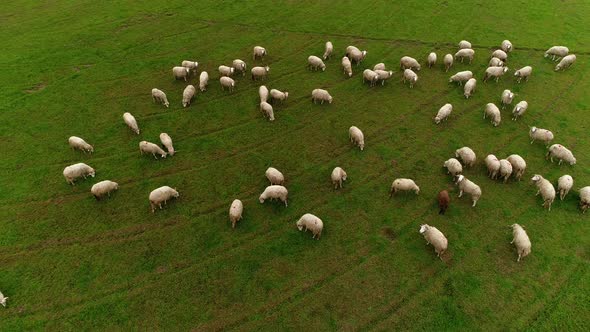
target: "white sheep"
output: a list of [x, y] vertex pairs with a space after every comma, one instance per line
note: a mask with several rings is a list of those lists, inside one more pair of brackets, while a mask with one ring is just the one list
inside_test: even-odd
[[392, 77], [393, 75], [393, 71], [389, 71], [377, 69], [378, 70], [374, 70], [375, 74], [376, 72], [378, 76], [378, 80], [381, 81], [382, 86], [384, 85], [385, 81]]
[[4, 307], [6, 307], [6, 302], [9, 297], [5, 297], [2, 293], [1, 291], [0, 294], [0, 304]]
[[421, 66], [417, 60], [411, 57], [407, 56], [403, 56], [400, 60], [400, 67], [402, 70], [409, 69], [414, 69], [420, 72]]
[[590, 208], [590, 186], [585, 186], [587, 187], [584, 187], [579, 190], [580, 202], [580, 207], [583, 213], [585, 213], [588, 208]]
[[143, 155], [143, 153], [152, 154], [152, 155], [156, 160], [157, 158], [156, 154], [159, 154], [162, 158], [166, 158], [167, 154], [167, 152], [166, 152], [157, 145], [153, 143], [145, 141], [140, 141], [139, 144], [140, 155]]
[[369, 69], [365, 69], [363, 72], [363, 83], [367, 81], [369, 82], [371, 87], [373, 87], [377, 82], [379, 78], [379, 75], [375, 72]]
[[239, 59], [236, 59], [232, 61], [232, 67], [233, 67], [235, 72], [241, 72], [243, 77], [245, 75], [247, 68], [247, 66], [245, 62], [243, 60]]
[[461, 40], [458, 45], [459, 47], [459, 49], [470, 49], [472, 48], [472, 44], [470, 42], [465, 40]]
[[414, 191], [416, 195], [418, 195], [420, 191], [420, 189], [418, 185], [411, 179], [402, 178], [398, 178], [393, 181], [390, 190], [390, 197], [392, 197], [396, 192], [401, 191]]
[[548, 151], [546, 155], [546, 158], [550, 158], [550, 161], [553, 162], [553, 157], [554, 157], [560, 160], [559, 161], [558, 165], [562, 165], [561, 164], [564, 160], [570, 164], [571, 165], [575, 165], [576, 163], [576, 159], [571, 151], [562, 145], [558, 144], [552, 144], [554, 145], [550, 146]]
[[196, 93], [196, 90], [194, 86], [193, 85], [189, 85], [184, 89], [183, 93], [183, 97], [182, 101], [183, 107], [185, 107], [190, 106], [191, 102], [194, 97]]
[[199, 78], [199, 87], [200, 91], [205, 91], [207, 87], [208, 83], [209, 76], [207, 72], [206, 71], [202, 71]]
[[452, 54], [446, 54], [443, 59], [443, 62], [445, 66], [445, 72], [449, 72], [448, 71], [451, 67], [453, 64], [454, 58]]
[[88, 152], [90, 153], [94, 152], [94, 150], [93, 146], [89, 144], [83, 139], [79, 137], [75, 136], [71, 136], [68, 140], [69, 146], [73, 149], [78, 149], [84, 152], [84, 153]]
[[427, 224], [422, 224], [419, 231], [424, 237], [427, 241], [427, 245], [432, 244], [438, 257], [442, 260], [441, 255], [447, 250], [448, 246], [448, 241], [444, 234], [435, 227]]
[[528, 81], [529, 78], [532, 73], [532, 67], [530, 66], [525, 66], [515, 71], [514, 76], [518, 77], [517, 78], [517, 83], [520, 83], [523, 78], [525, 78], [525, 81], [529, 82]]
[[538, 187], [538, 192], [537, 190], [536, 196], [540, 194], [543, 198], [543, 202], [542, 206], [546, 208], [550, 211], [551, 209], [551, 205], [555, 198], [556, 192], [551, 182], [542, 177], [541, 175], [535, 174], [531, 179], [534, 184]]
[[338, 187], [342, 188], [342, 183], [347, 180], [347, 173], [340, 167], [335, 167], [331, 174], [332, 185], [333, 184], [334, 185], [334, 189], [338, 189]]
[[332, 103], [333, 99], [331, 95], [329, 94], [327, 90], [321, 89], [314, 89], [311, 94], [312, 98], [312, 101], [315, 105], [316, 101], [320, 101], [322, 105], [326, 100], [330, 105]]
[[576, 55], [572, 54], [564, 57], [563, 58], [556, 66], [555, 69], [555, 71], [560, 71], [558, 70], [569, 68], [576, 60]]
[[345, 74], [349, 76], [347, 77], [351, 77], [352, 75], [352, 66], [349, 58], [345, 56], [345, 57], [342, 58], [342, 65], [344, 73]]
[[267, 52], [265, 48], [260, 46], [255, 46], [253, 49], [253, 57], [254, 61], [257, 57], [261, 58], [261, 61], [267, 54]]
[[233, 67], [225, 66], [226, 65], [222, 65], [218, 67], [218, 70], [220, 74], [220, 76], [228, 76], [228, 77], [233, 75], [235, 70]]
[[173, 74], [173, 75], [176, 80], [183, 79], [186, 83], [188, 76], [189, 78], [190, 74], [191, 69], [184, 67], [180, 66], [176, 66], [172, 68]]
[[462, 72], [457, 72], [456, 74], [451, 76], [449, 79], [449, 83], [456, 82], [460, 83], [458, 84], [461, 85], [462, 85], [462, 83], [467, 81], [472, 78], [473, 78], [473, 73], [470, 71], [460, 71]]
[[500, 179], [504, 178], [504, 183], [506, 183], [511, 175], [512, 175], [513, 169], [512, 165], [509, 161], [505, 159], [502, 159], [498, 162], [500, 162], [500, 172], [499, 170], [500, 175]]
[[546, 51], [544, 56], [547, 58], [549, 55], [553, 61], [556, 61], [563, 57], [567, 56], [569, 52], [568, 48], [564, 46], [553, 46]]
[[562, 175], [558, 180], [558, 189], [557, 189], [560, 195], [560, 200], [563, 200], [565, 197], [569, 192], [573, 186], [574, 182], [573, 178], [569, 175]]
[[283, 185], [285, 181], [284, 175], [277, 169], [272, 167], [270, 167], [265, 171], [265, 175], [268, 180], [269, 180], [271, 186], [272, 185]]
[[495, 155], [491, 154], [489, 154], [484, 160], [486, 167], [487, 167], [488, 175], [491, 179], [496, 179], [500, 171], [501, 165], [500, 161]]
[[513, 232], [513, 239], [510, 244], [514, 243], [517, 250], [518, 255], [517, 262], [519, 262], [521, 258], [523, 258], [530, 254], [531, 250], [531, 243], [529, 238], [526, 232], [523, 227], [518, 224], [511, 225]]
[[189, 68], [192, 72], [196, 73], [198, 66], [198, 62], [196, 61], [183, 60], [181, 64], [182, 67]]
[[498, 126], [500, 124], [501, 120], [501, 115], [500, 111], [496, 105], [492, 103], [487, 103], [484, 110], [484, 114], [483, 118], [490, 117], [491, 121], [491, 122], [494, 126]]
[[260, 105], [260, 109], [264, 116], [268, 117], [270, 122], [275, 120], [274, 115], [274, 111], [272, 105], [271, 105], [267, 102], [261, 102]]
[[513, 113], [513, 117], [512, 120], [515, 121], [525, 113], [528, 108], [528, 102], [526, 101], [520, 101], [520, 102], [516, 104], [512, 112]]
[[136, 120], [134, 116], [131, 113], [127, 112], [123, 114], [123, 118], [126, 125], [134, 132], [135, 132], [138, 136], [140, 131]]
[[435, 123], [438, 124], [442, 121], [447, 119], [451, 114], [453, 109], [453, 106], [449, 103], [448, 103], [444, 105], [438, 110], [437, 114], [434, 119]]
[[495, 57], [505, 62], [507, 61], [507, 57], [508, 57], [507, 53], [502, 50], [498, 49], [499, 50], [496, 50], [492, 53], [491, 58]]
[[471, 95], [471, 94], [475, 92], [476, 86], [476, 80], [475, 78], [471, 78], [465, 83], [464, 88], [464, 95], [467, 100]]
[[418, 75], [410, 69], [405, 69], [403, 73], [403, 82], [409, 81], [410, 88], [413, 88], [414, 84], [416, 83], [418, 79]]
[[96, 200], [100, 200], [104, 195], [108, 195], [108, 197], [110, 197], [110, 193], [116, 190], [118, 190], [118, 183], [108, 180], [98, 182], [91, 187], [91, 192], [93, 196], [94, 196]]
[[507, 53], [512, 51], [513, 49], [512, 43], [508, 40], [503, 40], [501, 44], [501, 49], [505, 52]]
[[548, 146], [554, 138], [554, 134], [549, 130], [535, 127], [534, 126], [530, 128], [529, 135], [531, 139], [531, 143], [532, 145], [535, 140], [539, 140], [545, 143], [546, 146]]
[[373, 68], [374, 71], [381, 70], [386, 70], [386, 67], [384, 63], [380, 63], [376, 64]]
[[271, 89], [270, 91], [270, 95], [273, 101], [283, 102], [288, 98], [289, 94], [288, 92], [283, 92], [279, 90], [275, 89]]
[[167, 150], [169, 155], [172, 156], [175, 154], [175, 149], [174, 149], [172, 140], [170, 136], [166, 133], [161, 133], [159, 136], [161, 143]]
[[471, 167], [475, 165], [476, 159], [476, 155], [474, 151], [470, 148], [465, 146], [455, 151], [455, 157], [457, 158], [461, 158], [461, 159], [463, 163], [466, 167]]
[[430, 68], [435, 65], [437, 60], [437, 56], [435, 52], [430, 52], [427, 58], [428, 67]]
[[260, 103], [261, 102], [267, 102], [268, 100], [269, 92], [268, 88], [264, 85], [261, 85], [259, 88]]
[[231, 78], [226, 76], [222, 76], [221, 78], [220, 76], [220, 83], [222, 90], [225, 90], [225, 88], [228, 88], [229, 92], [231, 92], [234, 90], [235, 86], [235, 81]]
[[237, 222], [242, 219], [243, 209], [243, 204], [241, 200], [237, 199], [235, 199], [232, 203], [229, 210], [229, 216], [231, 224], [232, 224], [232, 228], [235, 228]]
[[259, 78], [263, 80], [265, 79], [267, 75], [270, 70], [270, 67], [268, 66], [263, 67], [257, 66], [258, 67], [253, 67], [251, 70], [251, 76], [252, 80], [258, 80]]
[[179, 197], [179, 192], [174, 188], [167, 186], [162, 186], [150, 192], [149, 197], [151, 211], [153, 214], [158, 206], [162, 210], [162, 203], [166, 204], [168, 200]]
[[458, 197], [462, 196], [463, 192], [470, 194], [472, 199], [473, 203], [472, 207], [475, 207], [477, 202], [482, 194], [481, 188], [473, 182], [469, 180], [463, 175], [458, 175], [456, 183], [460, 190]]
[[287, 202], [288, 196], [288, 191], [284, 186], [278, 185], [271, 185], [267, 187], [266, 187], [262, 194], [259, 197], [259, 199], [260, 203], [264, 203], [267, 199], [273, 200], [278, 199], [282, 201], [285, 205], [286, 206], [288, 206]]
[[446, 160], [443, 165], [444, 168], [447, 168], [447, 174], [451, 174], [454, 177], [460, 174], [461, 174], [463, 169], [461, 164], [458, 160], [454, 158], [449, 158], [451, 159]]
[[511, 104], [514, 98], [515, 94], [509, 90], [507, 89], [505, 89], [502, 94], [501, 97], [501, 102], [502, 108], [503, 110], [506, 106], [507, 105]]
[[470, 65], [471, 64], [473, 60], [475, 51], [472, 49], [462, 49], [455, 53], [454, 57], [455, 59], [460, 58], [461, 58], [461, 63], [463, 63], [463, 60], [466, 58], [470, 59], [469, 60]]
[[495, 78], [496, 82], [498, 82], [500, 77], [504, 75], [509, 69], [508, 67], [489, 67], [487, 68], [486, 68], [484, 77], [483, 81], [485, 82], [491, 77]]
[[325, 51], [323, 55], [323, 59], [326, 60], [332, 55], [333, 49], [333, 45], [331, 41], [327, 41], [325, 45]]
[[349, 50], [347, 47], [347, 55], [351, 61], [351, 62], [355, 62], [358, 66], [365, 58], [367, 54], [367, 50], [360, 51], [359, 49], [355, 48]]
[[169, 102], [168, 102], [166, 94], [162, 91], [156, 88], [153, 88], [151, 91], [153, 101], [155, 102], [153, 103], [160, 103], [164, 105], [167, 109], [169, 106]]
[[526, 169], [527, 165], [524, 159], [520, 156], [516, 154], [512, 154], [505, 159], [508, 160], [512, 166], [513, 171], [512, 173], [517, 180], [520, 181]]
[[326, 67], [326, 66], [322, 60], [322, 59], [316, 56], [312, 55], [308, 57], [308, 68], [314, 71], [316, 71], [318, 68], [322, 70], [323, 71], [325, 71]]
[[87, 176], [95, 177], [95, 170], [91, 167], [84, 163], [78, 163], [65, 167], [63, 171], [63, 175], [67, 183], [74, 185], [74, 183], [78, 178], [83, 177], [85, 180]]
[[349, 135], [350, 143], [351, 141], [354, 145], [359, 147], [361, 151], [363, 151], [365, 146], [364, 139], [364, 135], [361, 130], [357, 127], [352, 125], [349, 129]]
[[314, 215], [309, 213], [305, 213], [296, 223], [296, 225], [299, 231], [305, 230], [304, 231], [310, 230], [314, 236], [311, 238], [316, 238], [317, 235], [317, 240], [319, 240], [323, 229], [323, 223], [321, 219]]
[[498, 58], [494, 57], [493, 56], [489, 62], [488, 67], [502, 67], [504, 66], [504, 62]]

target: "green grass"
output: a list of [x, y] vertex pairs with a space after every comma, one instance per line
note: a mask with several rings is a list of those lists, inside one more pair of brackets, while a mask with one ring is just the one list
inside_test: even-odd
[[[6, 1], [0, 3], [2, 51], [0, 55], [0, 133], [3, 142], [0, 166], [0, 291], [10, 297], [7, 309], [0, 308], [0, 330], [218, 330], [588, 330], [590, 263], [588, 220], [577, 208], [577, 192], [554, 204], [551, 212], [543, 210], [529, 179], [536, 172], [555, 182], [564, 173], [573, 175], [576, 189], [590, 184], [590, 143], [588, 136], [590, 104], [588, 6], [587, 2], [429, 1], [402, 3], [309, 1], [189, 2], [170, 0], [156, 3], [76, 1]], [[423, 68], [414, 90], [401, 84], [398, 74], [384, 87], [361, 86], [361, 71], [381, 61], [396, 70], [400, 56], [411, 55], [423, 61], [432, 49], [441, 57], [454, 51], [459, 40], [471, 40], [477, 53], [473, 65], [457, 63], [450, 71], [472, 70], [479, 80], [476, 93], [466, 101], [459, 87], [446, 83], [449, 75], [440, 68]], [[271, 66], [267, 87], [290, 91], [289, 102], [276, 108], [274, 124], [263, 119], [257, 105], [259, 84], [238, 76], [234, 94], [220, 91], [216, 67], [241, 57], [252, 67], [251, 50], [254, 45], [266, 46], [270, 55], [263, 62]], [[483, 196], [475, 209], [467, 197], [460, 198], [441, 164], [463, 145], [473, 147], [480, 161], [477, 167], [464, 174], [482, 187]], [[508, 67], [534, 66], [530, 82], [517, 85], [508, 75], [498, 82], [481, 82], [490, 52], [508, 37], [516, 47], [509, 57]], [[184, 82], [172, 81], [170, 69], [185, 59], [195, 59], [211, 74], [210, 88], [185, 109], [180, 106]], [[505, 184], [487, 179], [481, 160], [491, 152], [502, 158], [517, 152], [529, 163], [524, 181]], [[497, 102], [504, 88], [510, 88], [531, 105], [523, 119], [513, 123], [505, 110], [502, 124], [496, 128], [481, 117], [485, 103]], [[553, 129], [557, 142], [572, 148], [579, 164], [558, 166], [545, 161], [543, 144], [528, 144], [528, 126]], [[284, 172], [290, 193], [289, 207], [257, 201], [267, 182], [263, 173], [270, 164]], [[138, 140], [158, 141], [159, 132], [170, 133], [179, 154], [158, 162], [137, 152]], [[579, 57], [572, 69], [557, 73], [542, 53], [547, 47], [564, 44]], [[417, 232], [423, 222], [437, 227], [449, 238], [449, 249], [442, 262]], [[154, 215], [149, 212], [148, 193], [163, 184], [178, 188], [182, 197]], [[516, 222], [525, 225], [533, 244], [532, 254], [518, 264], [508, 225]], [[350, 43], [370, 52], [350, 80], [341, 75], [340, 56]], [[68, 186], [61, 175], [64, 166], [83, 161], [96, 168], [98, 177]], [[296, 230], [295, 221], [306, 212], [317, 214], [326, 225], [320, 242]], [[335, 43], [335, 56], [322, 74], [305, 70], [306, 57], [322, 54], [326, 39]], [[108, 200], [96, 202], [88, 192], [93, 183], [107, 178], [118, 182], [121, 188]], [[397, 177], [414, 178], [422, 192], [388, 198], [389, 185]], [[67, 137], [79, 135], [95, 146], [96, 153], [88, 156], [68, 149]], [[245, 203], [244, 219], [232, 231], [227, 214], [234, 197]], [[325, 87], [335, 96], [333, 105], [312, 105], [309, 96], [312, 88]], [[334, 166], [342, 166], [350, 176], [343, 189], [334, 192], [328, 179]], [[347, 135], [351, 124], [363, 129], [367, 143], [363, 153], [349, 144]], [[437, 214], [436, 194], [444, 188], [452, 190], [451, 208], [443, 218]], [[439, 107], [450, 101], [455, 109], [449, 121], [436, 127], [432, 119]], [[154, 86], [167, 92], [171, 109], [153, 104], [149, 92]], [[122, 124], [122, 113], [131, 111], [139, 122], [141, 136], [134, 135]]]

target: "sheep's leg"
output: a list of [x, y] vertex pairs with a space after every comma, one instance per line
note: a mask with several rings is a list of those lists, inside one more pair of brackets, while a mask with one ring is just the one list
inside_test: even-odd
[[512, 244], [513, 244], [515, 240], [515, 238], [513, 238], [513, 240], [509, 243]]
[[475, 207], [477, 202], [477, 200], [474, 200], [473, 203], [472, 207]]
[[519, 252], [517, 262], [519, 262], [521, 258], [521, 254]]
[[459, 197], [461, 197], [463, 193], [463, 190], [460, 190], [460, 192], [458, 196]]
[[558, 165], [561, 165], [563, 160], [561, 159], [560, 158]]

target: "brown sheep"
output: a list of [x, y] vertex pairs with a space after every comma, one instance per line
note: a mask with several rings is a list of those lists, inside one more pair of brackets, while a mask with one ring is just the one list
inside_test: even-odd
[[439, 209], [439, 214], [445, 215], [444, 214], [448, 208], [450, 202], [450, 198], [449, 194], [447, 190], [443, 190], [439, 192], [438, 197]]

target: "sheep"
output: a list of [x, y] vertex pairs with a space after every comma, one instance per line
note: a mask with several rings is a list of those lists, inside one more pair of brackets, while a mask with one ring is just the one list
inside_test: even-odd
[[435, 65], [437, 60], [437, 56], [435, 52], [431, 52], [428, 56], [427, 59], [428, 67], [430, 68]]
[[183, 93], [183, 97], [182, 101], [183, 107], [185, 107], [190, 106], [191, 102], [195, 95], [196, 91], [195, 87], [193, 85], [189, 85], [184, 89]]
[[512, 112], [513, 113], [513, 117], [512, 120], [515, 121], [521, 116], [525, 113], [528, 108], [528, 102], [526, 101], [520, 101], [520, 102], [516, 104]]
[[463, 63], [463, 60], [466, 58], [470, 59], [469, 60], [469, 64], [471, 64], [473, 60], [475, 51], [472, 49], [462, 49], [455, 53], [454, 57], [455, 59], [460, 58], [461, 58], [461, 63]]
[[65, 167], [63, 171], [63, 175], [67, 183], [74, 185], [74, 183], [78, 178], [83, 177], [85, 180], [87, 176], [95, 177], [95, 170], [91, 167], [84, 163], [78, 163]]
[[345, 55], [348, 56], [349, 56], [352, 51], [359, 51], [360, 53], [360, 49], [357, 48], [357, 47], [350, 45], [351, 46], [347, 46]]
[[315, 105], [316, 101], [320, 101], [322, 105], [326, 100], [330, 105], [332, 103], [333, 99], [333, 97], [331, 96], [327, 90], [321, 89], [314, 89], [311, 94], [312, 98], [312, 101]]
[[414, 69], [418, 71], [420, 71], [421, 67], [418, 61], [415, 59], [411, 57], [407, 56], [403, 56], [400, 60], [400, 67], [402, 70], [409, 69]]
[[472, 48], [472, 44], [469, 42], [465, 40], [461, 40], [459, 43], [459, 49], [470, 49]]
[[234, 68], [234, 72], [241, 72], [243, 77], [245, 75], [247, 67], [246, 63], [242, 60], [240, 59], [236, 59], [232, 61], [232, 67]]
[[259, 199], [260, 203], [264, 203], [267, 199], [273, 200], [275, 199], [279, 199], [284, 203], [286, 207], [288, 206], [287, 202], [288, 196], [288, 191], [284, 186], [278, 185], [271, 185], [267, 187], [259, 197]]
[[232, 76], [235, 70], [233, 67], [225, 66], [226, 65], [222, 65], [218, 67], [218, 70], [220, 74], [220, 76], [228, 76], [228, 77]]
[[151, 91], [153, 101], [155, 102], [153, 103], [160, 103], [164, 105], [167, 109], [169, 106], [169, 102], [168, 102], [166, 94], [162, 91], [156, 88], [153, 88]]
[[492, 103], [487, 103], [484, 110], [484, 115], [483, 117], [484, 119], [489, 116], [491, 120], [491, 122], [495, 127], [499, 125], [501, 121], [501, 115], [500, 111], [496, 105]]
[[260, 46], [255, 46], [253, 49], [253, 60], [256, 60], [257, 57], [261, 58], [262, 61], [267, 54], [267, 52], [265, 48]]
[[512, 154], [505, 159], [509, 161], [512, 166], [513, 171], [512, 173], [517, 180], [520, 181], [526, 169], [527, 165], [524, 159], [520, 156], [516, 154]]
[[496, 50], [492, 53], [491, 58], [497, 58], [504, 62], [506, 62], [508, 57], [507, 53], [500, 49]]
[[157, 158], [156, 154], [159, 154], [162, 158], [166, 158], [167, 154], [167, 152], [166, 152], [157, 145], [153, 143], [145, 141], [141, 141], [139, 144], [140, 155], [143, 155], [143, 153], [152, 154], [155, 159], [157, 160]]
[[342, 60], [342, 65], [344, 73], [345, 74], [349, 76], [347, 77], [351, 77], [352, 75], [352, 66], [349, 58], [347, 57], [343, 57]]
[[259, 88], [260, 103], [261, 102], [267, 102], [269, 94], [269, 90], [268, 89], [265, 85], [261, 85]]
[[450, 202], [450, 196], [447, 190], [443, 190], [439, 192], [437, 197], [439, 205], [439, 214], [444, 215], [449, 206]]
[[175, 154], [175, 149], [174, 149], [172, 140], [170, 136], [166, 133], [161, 133], [159, 136], [161, 143], [167, 150], [169, 155], [172, 156]]
[[590, 206], [590, 186], [585, 186], [587, 187], [584, 187], [579, 190], [580, 200], [580, 207], [583, 213], [587, 212], [586, 211]]
[[461, 174], [463, 169], [461, 164], [458, 160], [454, 158], [449, 158], [451, 159], [446, 160], [443, 165], [444, 168], [447, 168], [447, 174], [451, 174], [454, 177], [460, 174]]
[[91, 188], [91, 192], [95, 198], [97, 200], [99, 200], [106, 194], [109, 198], [112, 191], [118, 190], [118, 183], [109, 180], [105, 180], [94, 184]]
[[401, 191], [414, 191], [416, 195], [418, 195], [420, 191], [420, 189], [418, 185], [411, 179], [402, 178], [398, 178], [393, 181], [391, 186], [390, 193], [390, 197], [392, 197], [396, 192]]
[[325, 51], [323, 55], [323, 59], [326, 60], [332, 55], [333, 49], [333, 45], [331, 41], [327, 41], [325, 45]]
[[556, 66], [555, 69], [555, 71], [560, 71], [558, 70], [569, 68], [576, 60], [576, 55], [572, 54], [564, 57], [563, 58]]
[[369, 69], [365, 69], [363, 72], [363, 83], [367, 81], [369, 82], [371, 87], [373, 87], [376, 83], [379, 78], [379, 75], [375, 72]]
[[549, 158], [552, 163], [553, 161], [553, 157], [555, 157], [560, 160], [559, 161], [558, 165], [562, 165], [561, 164], [564, 160], [570, 164], [571, 165], [575, 165], [576, 163], [576, 159], [571, 151], [562, 145], [558, 144], [552, 144], [554, 145], [550, 146], [548, 151], [546, 155], [546, 159]]
[[188, 68], [180, 66], [176, 66], [172, 69], [175, 80], [183, 79], [186, 83], [188, 76], [189, 78], [190, 72], [191, 70]]
[[200, 91], [205, 91], [208, 84], [209, 75], [208, 74], [206, 71], [202, 71], [199, 78], [199, 87]]
[[507, 105], [511, 104], [514, 98], [515, 94], [508, 89], [505, 89], [502, 93], [501, 98], [501, 102], [502, 108], [503, 110], [506, 106]]
[[260, 78], [260, 79], [264, 80], [266, 77], [270, 69], [271, 68], [269, 66], [263, 67], [256, 66], [258, 67], [253, 67], [251, 70], [251, 76], [252, 80], [256, 80]]
[[323, 71], [325, 71], [326, 67], [324, 63], [321, 58], [320, 58], [316, 56], [312, 55], [308, 57], [308, 68], [314, 71], [315, 71], [319, 68], [320, 69]]
[[532, 72], [532, 67], [530, 66], [525, 66], [515, 71], [514, 76], [518, 77], [517, 78], [517, 83], [520, 83], [523, 77], [528, 83], [528, 80]]
[[550, 211], [551, 209], [551, 205], [554, 201], [556, 192], [551, 182], [542, 177], [541, 175], [535, 174], [531, 179], [534, 184], [538, 187], [538, 192], [537, 190], [536, 196], [540, 194], [543, 198], [543, 202], [542, 206], [546, 208]]
[[375, 74], [376, 72], [378, 76], [378, 80], [381, 81], [381, 85], [383, 86], [386, 80], [387, 80], [392, 77], [393, 73], [393, 71], [389, 71], [377, 69], [378, 70], [374, 70]]
[[501, 44], [501, 48], [504, 52], [508, 53], [512, 51], [513, 49], [512, 43], [508, 40], [503, 40]]
[[6, 307], [6, 302], [9, 297], [5, 297], [2, 293], [1, 291], [0, 294], [0, 304], [4, 307]]
[[446, 54], [443, 59], [443, 62], [445, 66], [445, 72], [449, 72], [448, 71], [453, 64], [454, 58], [452, 54]]
[[486, 68], [484, 77], [483, 81], [486, 82], [490, 77], [494, 77], [496, 81], [497, 82], [498, 82], [500, 77], [504, 75], [509, 69], [508, 67], [490, 67]]
[[79, 137], [75, 136], [71, 136], [68, 140], [69, 146], [73, 149], [78, 149], [84, 152], [84, 153], [88, 152], [93, 154], [94, 150], [93, 146], [89, 144], [83, 139]]
[[458, 197], [462, 196], [463, 192], [470, 194], [473, 202], [472, 207], [475, 207], [477, 202], [482, 194], [481, 188], [473, 182], [469, 180], [463, 175], [458, 175], [456, 182], [460, 190]]
[[436, 227], [427, 225], [428, 224], [422, 224], [419, 231], [424, 237], [427, 241], [427, 245], [432, 244], [438, 257], [442, 260], [441, 255], [447, 250], [448, 246], [448, 241], [442, 232], [439, 231]]
[[435, 123], [435, 124], [439, 124], [441, 121], [445, 120], [451, 115], [453, 107], [450, 103], [448, 103], [444, 105], [438, 110], [437, 114], [434, 119]]
[[230, 221], [232, 225], [232, 229], [235, 228], [237, 222], [242, 219], [243, 209], [243, 204], [241, 200], [237, 199], [234, 199], [232, 203], [229, 210], [229, 215]]
[[472, 149], [468, 147], [465, 146], [455, 151], [455, 157], [457, 158], [461, 158], [461, 159], [466, 167], [471, 167], [475, 165], [476, 159], [476, 155]]
[[261, 102], [260, 105], [260, 109], [264, 116], [268, 117], [270, 122], [275, 120], [274, 115], [274, 113], [273, 106], [266, 102]]
[[168, 186], [162, 186], [150, 192], [149, 197], [151, 212], [155, 214], [156, 207], [159, 207], [159, 209], [162, 209], [162, 203], [166, 204], [168, 200], [179, 197], [179, 193], [176, 188], [172, 188]]
[[188, 68], [194, 73], [196, 73], [198, 66], [198, 62], [196, 61], [183, 60], [181, 64], [182, 67]]
[[551, 55], [551, 60], [556, 61], [560, 60], [560, 58], [567, 56], [569, 52], [568, 48], [564, 46], [553, 46], [546, 51], [544, 57], [546, 58]]
[[138, 135], [139, 135], [140, 131], [138, 127], [138, 126], [137, 122], [135, 118], [131, 113], [127, 112], [123, 114], [123, 118], [126, 125], [134, 132]]
[[531, 143], [532, 145], [535, 140], [539, 140], [545, 143], [546, 146], [549, 146], [554, 137], [553, 133], [549, 130], [535, 127], [534, 126], [530, 128], [529, 135], [531, 139]]
[[449, 83], [456, 82], [460, 83], [458, 84], [461, 85], [462, 85], [462, 83], [467, 81], [472, 78], [473, 78], [473, 73], [470, 71], [460, 71], [462, 72], [457, 72], [456, 74], [451, 76], [449, 79]]
[[558, 189], [557, 189], [560, 195], [560, 200], [564, 201], [563, 200], [565, 197], [569, 192], [573, 186], [574, 181], [573, 178], [569, 175], [562, 175], [558, 180]]
[[269, 180], [271, 186], [272, 185], [283, 185], [285, 181], [284, 175], [277, 169], [272, 167], [270, 167], [265, 171], [265, 175], [268, 180]]
[[355, 62], [357, 66], [364, 60], [367, 54], [367, 51], [363, 50], [363, 51], [356, 50], [352, 50], [348, 55], [348, 56], [351, 61], [351, 62]]
[[464, 86], [464, 95], [467, 100], [475, 90], [476, 88], [476, 79], [474, 78], [472, 78], [468, 80]]
[[513, 169], [512, 165], [509, 161], [505, 159], [502, 159], [498, 162], [500, 162], [500, 176], [501, 180], [503, 178], [504, 183], [506, 183], [511, 175], [512, 175]]
[[382, 70], [386, 71], [386, 67], [384, 63], [380, 63], [376, 64], [373, 68], [373, 71]]
[[229, 92], [231, 92], [234, 90], [235, 86], [235, 81], [231, 78], [226, 76], [222, 76], [221, 78], [220, 76], [220, 83], [222, 90], [225, 90], [225, 88], [228, 88]]
[[357, 127], [352, 125], [349, 129], [349, 135], [350, 143], [351, 141], [354, 145], [359, 147], [362, 152], [363, 152], [365, 143], [364, 142], [364, 135], [361, 130]]
[[347, 173], [340, 167], [335, 167], [331, 174], [332, 185], [333, 184], [334, 185], [334, 189], [338, 189], [338, 187], [342, 188], [342, 183], [347, 180]]
[[323, 223], [321, 219], [314, 215], [309, 213], [305, 213], [296, 223], [297, 228], [301, 231], [305, 228], [305, 231], [310, 230], [314, 236], [311, 238], [316, 238], [317, 235], [317, 240], [319, 240], [323, 229]]
[[409, 81], [410, 88], [413, 88], [414, 84], [416, 83], [418, 79], [418, 75], [410, 69], [405, 69], [403, 75], [403, 82]]
[[531, 243], [529, 238], [526, 232], [523, 227], [518, 224], [511, 225], [513, 232], [513, 239], [510, 244], [514, 243], [517, 250], [518, 255], [517, 262], [519, 262], [521, 258], [523, 258], [530, 254], [531, 250]]
[[484, 160], [486, 167], [487, 167], [488, 175], [491, 179], [496, 179], [500, 171], [501, 165], [500, 161], [499, 161], [495, 155], [491, 154], [489, 154]]
[[271, 89], [270, 92], [271, 97], [273, 101], [278, 101], [282, 103], [284, 101], [288, 98], [289, 94], [288, 92], [283, 92], [276, 89]]
[[502, 67], [504, 66], [504, 62], [498, 58], [494, 57], [493, 56], [489, 62], [488, 67]]

